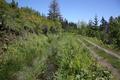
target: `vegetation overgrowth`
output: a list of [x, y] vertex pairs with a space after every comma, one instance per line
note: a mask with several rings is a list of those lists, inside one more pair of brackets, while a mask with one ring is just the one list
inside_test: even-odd
[[7, 29], [7, 31], [14, 31], [18, 34], [20, 34], [24, 32], [25, 31], [27, 31], [33, 33], [42, 33], [42, 30], [45, 28], [47, 28], [48, 32], [49, 32], [51, 28], [54, 28], [56, 31], [61, 30], [61, 24], [60, 22], [56, 20], [57, 21], [53, 21], [48, 19], [43, 15], [42, 15], [38, 12], [32, 9], [27, 7], [23, 7], [19, 8], [17, 4], [16, 2], [15, 4], [14, 0], [12, 0], [14, 1], [10, 3], [5, 2], [5, 0], [0, 0], [0, 21], [2, 21], [2, 24], [0, 28], [2, 30]]
[[96, 52], [96, 54], [97, 54], [103, 58], [110, 63], [111, 63], [112, 66], [118, 70], [119, 73], [120, 69], [120, 67], [119, 69], [120, 65], [120, 60], [114, 56], [111, 55], [106, 53], [105, 51], [98, 49], [100, 48], [95, 48], [97, 47], [91, 44], [86, 41], [84, 41], [86, 45], [90, 47], [90, 48]]
[[[57, 3], [57, 0], [53, 0], [53, 1], [50, 6], [50, 10], [49, 11], [48, 16], [46, 16], [40, 13], [39, 12], [27, 7], [19, 7], [17, 1], [13, 0], [9, 3], [8, 2], [4, 0], [0, 0], [0, 47], [0, 51], [2, 50], [2, 54], [0, 53], [0, 80], [54, 80], [113, 80], [113, 77], [111, 73], [96, 62], [90, 54], [89, 50], [86, 49], [79, 40], [82, 39], [75, 34], [79, 34], [87, 36], [100, 38], [103, 42], [116, 45], [115, 46], [115, 47], [119, 47], [119, 35], [117, 31], [117, 34], [116, 31], [118, 29], [113, 29], [109, 32], [109, 30], [107, 30], [109, 33], [104, 33], [104, 29], [103, 31], [99, 31], [99, 29], [97, 25], [97, 18], [95, 18], [95, 24], [83, 25], [79, 26], [82, 28], [77, 28], [77, 24], [73, 23], [74, 22], [69, 22], [65, 19], [63, 19], [59, 11], [59, 7]], [[119, 29], [119, 16], [114, 22]], [[118, 35], [112, 35], [110, 38], [109, 34], [115, 33]], [[110, 29], [114, 27], [112, 23]], [[111, 37], [115, 37], [114, 38], [110, 41]], [[105, 38], [101, 36], [105, 34]]]
[[[59, 34], [55, 35], [51, 34], [47, 37], [43, 35], [41, 35], [27, 34], [27, 36], [23, 38], [24, 37], [21, 37], [12, 44], [7, 47], [6, 55], [5, 53], [2, 57], [2, 60], [0, 66], [0, 79], [3, 80], [14, 80], [12, 79], [21, 80], [37, 80], [38, 76], [43, 76], [41, 75], [46, 73], [45, 72], [47, 69], [46, 65], [47, 67], [46, 61], [49, 56], [52, 56], [54, 60], [54, 64], [56, 64], [56, 67], [57, 69], [54, 74], [54, 79], [59, 80], [77, 80], [81, 79], [88, 80], [102, 79], [109, 80], [107, 79], [112, 80], [112, 76], [110, 72], [106, 70], [96, 63], [91, 57], [88, 50], [84, 47], [82, 45], [79, 41], [79, 37], [76, 36], [72, 34]], [[41, 77], [39, 78], [42, 80]]]

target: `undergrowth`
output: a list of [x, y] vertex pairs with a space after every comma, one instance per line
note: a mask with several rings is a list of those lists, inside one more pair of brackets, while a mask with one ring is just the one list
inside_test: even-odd
[[[64, 34], [59, 33], [61, 34], [50, 34], [46, 36], [41, 34], [39, 35], [31, 34], [27, 34], [23, 37], [20, 37], [14, 42], [10, 45], [7, 46], [7, 50], [2, 57], [0, 64], [0, 80], [39, 80], [37, 79], [43, 80], [38, 77], [43, 75], [42, 74], [46, 75], [48, 69], [50, 69], [51, 73], [53, 72], [53, 77], [48, 80], [112, 80], [112, 76], [111, 73], [100, 66], [94, 61], [90, 55], [90, 52], [78, 41], [79, 37], [76, 36], [72, 34], [62, 33]], [[47, 68], [54, 63], [54, 68], [56, 68], [55, 71], [51, 71], [55, 69], [53, 69]], [[46, 61], [48, 60], [49, 56], [51, 56], [49, 60], [49, 61], [53, 63], [47, 65]]]

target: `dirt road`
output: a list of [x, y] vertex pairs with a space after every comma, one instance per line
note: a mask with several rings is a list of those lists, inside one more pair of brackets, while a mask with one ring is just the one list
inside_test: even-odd
[[[114, 75], [117, 80], [120, 80], [120, 74], [117, 69], [112, 66], [111, 64], [101, 57], [97, 55], [97, 53], [89, 47], [82, 41], [80, 39], [80, 41], [83, 45], [85, 47], [91, 52], [92, 57], [96, 59], [96, 61], [104, 67], [106, 67], [110, 72], [111, 70], [111, 72], [113, 75], [113, 77]], [[99, 49], [105, 50], [103, 49], [99, 47]], [[98, 46], [94, 44], [94, 46], [97, 46], [98, 48]], [[114, 54], [113, 52], [112, 54]], [[108, 51], [107, 50], [107, 52], [108, 52]]]
[[106, 53], [111, 55], [119, 59], [120, 59], [120, 56], [116, 53], [113, 52], [101, 47], [94, 43], [84, 38], [83, 37], [84, 40], [96, 47], [100, 49], [101, 50], [105, 51]]

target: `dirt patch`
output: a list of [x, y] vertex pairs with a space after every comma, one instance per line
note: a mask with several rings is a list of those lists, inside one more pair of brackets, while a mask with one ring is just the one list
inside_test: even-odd
[[3, 46], [6, 45], [6, 46], [16, 39], [16, 35], [15, 34], [11, 32], [12, 33], [7, 33], [4, 31], [0, 31], [0, 57], [7, 49], [8, 48]]
[[54, 59], [54, 58], [55, 57], [51, 56], [47, 58], [49, 59], [46, 60], [46, 64], [47, 66], [45, 71], [41, 74], [37, 76], [37, 79], [40, 80], [53, 80], [55, 75], [55, 71], [56, 72], [58, 67], [55, 62]]

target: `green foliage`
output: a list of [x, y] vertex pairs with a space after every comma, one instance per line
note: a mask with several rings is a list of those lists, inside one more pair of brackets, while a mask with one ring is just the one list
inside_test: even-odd
[[76, 36], [72, 34], [66, 33], [62, 34], [49, 34], [47, 37], [43, 35], [28, 34], [24, 35], [24, 39], [23, 37], [18, 37], [18, 39], [13, 43], [7, 47], [7, 51], [5, 53], [2, 57], [2, 60], [0, 66], [0, 79], [3, 80], [14, 80], [12, 79], [21, 80], [35, 80], [39, 79], [39, 75], [40, 76], [47, 71], [47, 66], [50, 66], [50, 64], [47, 64], [46, 61], [49, 57], [47, 56], [51, 56], [51, 59], [57, 67], [55, 68], [57, 68], [54, 74], [55, 75], [54, 78], [56, 80], [82, 80], [80, 79], [87, 80], [91, 80], [100, 79], [111, 80], [111, 74], [100, 66], [91, 58], [90, 53], [79, 41], [80, 40], [79, 37]]
[[90, 21], [88, 25], [85, 26], [87, 27], [81, 27], [79, 30], [79, 34], [81, 34], [85, 36], [94, 37], [95, 37], [103, 41], [103, 43], [111, 45], [112, 43], [114, 46], [114, 48], [120, 48], [120, 16], [116, 17], [115, 18], [111, 16], [109, 20], [109, 22], [108, 22], [102, 17], [101, 23], [100, 26], [98, 26], [94, 25], [92, 21]]
[[[111, 74], [96, 63], [91, 57], [89, 53], [91, 53], [79, 42], [80, 38], [72, 34], [66, 33], [61, 34], [56, 32], [62, 32], [62, 28], [63, 26], [65, 30], [69, 32], [76, 33], [77, 29], [77, 25], [75, 23], [69, 22], [66, 20], [62, 22], [61, 23], [59, 19], [61, 18], [58, 8], [58, 3], [53, 0], [53, 4], [51, 4], [51, 9], [50, 13], [49, 16], [53, 18], [51, 19], [46, 19], [48, 18], [42, 15], [38, 12], [27, 7], [23, 7], [19, 8], [17, 3], [13, 0], [12, 1], [11, 3], [8, 3], [4, 0], [0, 0], [0, 10], [2, 10], [0, 14], [0, 21], [3, 22], [2, 27], [0, 30], [5, 30], [6, 32], [9, 31], [18, 33], [23, 35], [17, 37], [16, 41], [7, 46], [8, 45], [3, 46], [8, 50], [6, 51], [5, 51], [0, 60], [0, 80], [38, 80], [41, 75], [47, 71], [47, 66], [50, 64], [46, 64], [46, 59], [47, 61], [48, 57], [52, 55], [52, 59], [54, 63], [57, 67], [56, 71], [52, 74], [56, 75], [54, 77], [55, 80], [95, 80], [99, 79], [110, 80], [111, 78]], [[95, 26], [92, 25], [88, 27], [85, 27], [89, 25], [85, 25], [78, 30], [81, 30], [81, 34], [84, 34], [90, 36], [101, 38], [101, 36], [99, 33], [98, 28], [96, 28], [97, 24], [97, 18], [95, 18]], [[117, 33], [116, 36], [112, 35], [116, 40], [116, 37], [119, 37], [119, 33]], [[114, 28], [112, 32], [111, 30], [111, 33], [116, 33], [116, 28], [114, 31]], [[117, 39], [117, 42], [113, 42], [116, 44], [119, 44], [119, 39]], [[50, 32], [55, 33], [57, 34], [49, 34], [47, 33], [52, 33]], [[53, 10], [54, 8], [56, 13], [51, 13], [51, 12], [55, 12]], [[39, 33], [43, 33], [47, 35], [42, 35]], [[114, 22], [110, 24], [113, 26]], [[115, 24], [119, 26], [119, 23]], [[112, 28], [114, 27], [109, 27]]]
[[95, 16], [94, 21], [94, 25], [97, 26], [98, 26], [98, 20], [97, 16]]
[[[45, 66], [43, 62], [41, 61], [44, 61], [47, 57], [47, 53], [46, 49], [47, 49], [49, 44], [47, 42], [48, 38], [42, 35], [39, 35], [39, 37], [36, 35], [30, 34], [28, 34], [23, 38], [20, 37], [18, 41], [17, 41], [13, 44], [8, 46], [7, 52], [3, 55], [3, 59], [0, 65], [0, 80], [11, 80], [16, 76], [17, 76], [16, 78], [22, 77], [24, 78], [29, 77], [33, 75], [37, 75], [38, 73], [42, 72], [42, 69], [46, 67]], [[27, 76], [28, 74], [32, 74], [28, 76]], [[24, 80], [28, 80], [26, 79], [21, 79]], [[24, 75], [25, 77], [22, 76]], [[31, 79], [34, 80], [36, 79]], [[27, 74], [24, 74], [25, 73]]]
[[79, 37], [78, 39], [76, 36], [68, 34], [64, 34], [64, 36], [61, 36], [56, 47], [57, 49], [57, 54], [55, 59], [56, 59], [58, 67], [58, 71], [56, 73], [55, 80], [89, 80], [104, 79], [106, 80], [111, 79], [111, 75], [110, 72], [106, 71], [105, 72], [103, 68], [102, 68], [96, 64], [95, 63], [93, 59], [92, 61], [90, 54], [89, 54], [90, 52], [84, 47], [83, 46], [79, 41]]
[[55, 28], [57, 32], [60, 31], [61, 31], [61, 23], [59, 21], [55, 21], [49, 20], [44, 16], [40, 15], [40, 13], [27, 7], [18, 8], [17, 5], [17, 3], [13, 0], [12, 3], [9, 4], [7, 3], [3, 0], [4, 1], [0, 1], [0, 5], [1, 3], [0, 7], [3, 12], [3, 14], [0, 14], [0, 17], [4, 15], [5, 16], [1, 18], [4, 19], [4, 24], [5, 24], [4, 28], [8, 30], [12, 30], [17, 32], [20, 33], [25, 31], [34, 33], [38, 33], [37, 34], [42, 32], [42, 26], [43, 28], [45, 24], [47, 26], [49, 31], [50, 31], [50, 28], [53, 27]]
[[110, 26], [110, 32], [109, 39], [111, 39], [111, 42], [114, 44], [118, 47], [120, 47], [120, 16], [116, 17], [115, 19], [111, 17], [109, 21], [110, 23], [109, 22]]
[[60, 20], [61, 16], [59, 9], [59, 6], [57, 0], [52, 0], [52, 2], [51, 2], [49, 11], [48, 15], [48, 19], [53, 20], [53, 21]]
[[12, 0], [11, 4], [9, 5], [13, 8], [14, 8], [18, 7], [18, 3], [16, 2], [14, 1], [16, 0]]

